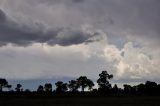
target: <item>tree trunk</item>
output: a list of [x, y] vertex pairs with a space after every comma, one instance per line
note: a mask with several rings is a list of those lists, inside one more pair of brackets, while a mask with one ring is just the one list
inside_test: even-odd
[[82, 87], [82, 92], [84, 92], [84, 87]]

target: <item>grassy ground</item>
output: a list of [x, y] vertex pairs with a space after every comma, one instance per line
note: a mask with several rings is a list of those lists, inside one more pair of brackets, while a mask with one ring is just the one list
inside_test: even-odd
[[0, 106], [160, 106], [160, 96], [137, 96], [131, 97], [128, 96], [124, 97], [6, 97], [0, 98]]

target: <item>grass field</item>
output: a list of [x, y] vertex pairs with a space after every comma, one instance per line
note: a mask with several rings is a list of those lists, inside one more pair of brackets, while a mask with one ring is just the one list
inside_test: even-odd
[[127, 96], [123, 97], [125, 96], [121, 97], [1, 97], [0, 100], [0, 106], [160, 106], [160, 96], [133, 96], [131, 97]]

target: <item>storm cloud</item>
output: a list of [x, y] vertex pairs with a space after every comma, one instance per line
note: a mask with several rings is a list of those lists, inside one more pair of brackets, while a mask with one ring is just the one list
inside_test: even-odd
[[95, 39], [98, 34], [97, 32], [90, 34], [92, 33], [85, 32], [85, 28], [83, 31], [83, 29], [63, 28], [47, 29], [43, 24], [35, 22], [34, 25], [35, 26], [30, 26], [17, 23], [7, 18], [6, 14], [1, 10], [0, 11], [0, 42], [1, 46], [6, 45], [10, 43], [19, 46], [26, 46], [30, 45], [34, 43], [45, 43], [50, 45], [54, 45], [58, 44], [59, 45], [66, 46], [76, 44], [87, 43], [92, 42], [97, 40], [99, 39]]
[[149, 79], [159, 81], [160, 57], [160, 20], [160, 0], [13, 0], [0, 0], [0, 66], [2, 70], [0, 74], [4, 77], [12, 79], [17, 78], [17, 79], [48, 78], [52, 78], [56, 76], [70, 77], [83, 75], [87, 75], [94, 79], [97, 78], [98, 73], [102, 70], [105, 69], [114, 75], [115, 80], [120, 81], [143, 81]]
[[0, 11], [0, 21], [1, 23], [6, 20], [6, 16], [4, 12], [1, 10]]
[[[6, 0], [1, 1], [2, 8], [12, 20], [11, 22], [7, 22], [7, 24], [1, 28], [1, 33], [6, 36], [12, 33], [17, 35], [17, 41], [13, 41], [10, 43], [22, 44], [26, 44], [34, 43], [34, 41], [41, 42], [53, 42], [51, 44], [58, 44], [62, 45], [68, 44], [69, 45], [73, 43], [65, 40], [63, 44], [63, 40], [57, 40], [56, 37], [60, 30], [61, 29], [70, 28], [73, 30], [78, 30], [78, 37], [81, 32], [81, 27], [87, 24], [92, 26], [95, 28], [100, 29], [107, 33], [110, 40], [109, 42], [118, 45], [124, 46], [125, 40], [124, 39], [130, 40], [134, 40], [138, 42], [142, 42], [146, 43], [147, 42], [151, 45], [155, 46], [159, 44], [160, 36], [160, 24], [159, 20], [160, 16], [159, 10], [160, 4], [159, 0], [140, 0], [142, 1], [136, 0], [132, 1], [124, 0], [119, 1], [115, 0], [100, 0], [102, 1], [94, 0], [44, 0], [46, 1], [40, 0], [18, 0], [14, 1]], [[78, 44], [83, 42], [88, 41], [89, 37], [82, 31], [82, 37], [79, 42], [78, 40], [72, 44]], [[1, 21], [5, 19], [6, 17], [5, 13], [1, 9]], [[72, 38], [75, 39], [73, 36], [68, 40], [73, 41]], [[23, 33], [28, 36], [23, 38]], [[7, 33], [4, 31], [8, 29]], [[47, 40], [41, 40], [45, 38]], [[120, 43], [117, 43], [117, 39]], [[148, 40], [152, 40], [149, 43]], [[6, 39], [11, 39], [7, 37]], [[75, 31], [72, 32], [75, 33]], [[139, 39], [136, 38], [139, 37]]]

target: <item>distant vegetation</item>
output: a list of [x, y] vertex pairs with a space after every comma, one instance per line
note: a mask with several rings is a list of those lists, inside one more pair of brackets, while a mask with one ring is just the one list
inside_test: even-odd
[[[17, 84], [16, 88], [12, 88], [12, 85], [9, 85], [7, 80], [3, 78], [0, 78], [0, 94], [7, 94], [5, 95], [12, 94], [21, 94], [26, 95], [24, 94], [37, 95], [54, 95], [69, 96], [69, 95], [73, 96], [86, 95], [95, 96], [99, 96], [104, 95], [102, 96], [113, 95], [153, 95], [160, 95], [160, 84], [150, 81], [146, 81], [146, 83], [144, 84], [140, 83], [142, 84], [135, 85], [133, 86], [125, 84], [123, 85], [124, 87], [123, 89], [118, 87], [116, 84], [112, 86], [110, 82], [108, 81], [111, 80], [113, 77], [113, 75], [108, 73], [107, 71], [103, 71], [99, 74], [99, 78], [97, 80], [98, 88], [94, 88], [93, 90], [94, 85], [93, 81], [85, 76], [81, 76], [75, 80], [72, 80], [67, 83], [61, 82], [63, 81], [58, 81], [55, 83], [56, 89], [52, 89], [52, 85], [51, 83], [47, 83], [44, 85], [40, 85], [37, 87], [37, 91], [30, 91], [29, 89], [25, 89], [25, 91], [23, 87], [21, 84]], [[3, 88], [8, 88], [8, 91], [3, 91]], [[89, 89], [87, 90], [85, 92], [85, 89]]]

